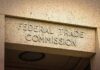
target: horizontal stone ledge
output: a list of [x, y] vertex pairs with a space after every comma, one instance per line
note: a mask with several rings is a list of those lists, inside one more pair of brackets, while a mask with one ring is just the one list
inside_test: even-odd
[[39, 52], [51, 54], [61, 55], [75, 57], [79, 57], [86, 58], [90, 58], [95, 55], [95, 52], [89, 52], [81, 51], [69, 50], [63, 49], [53, 48], [47, 47], [49, 48], [45, 47], [38, 46], [28, 45], [22, 44], [10, 43], [6, 43], [8, 42], [5, 43], [6, 49], [18, 50], [23, 51]]
[[[90, 54], [88, 55], [95, 53], [96, 37], [95, 39], [96, 35], [96, 29], [94, 28], [90, 28], [78, 26], [63, 24], [57, 24], [46, 22], [36, 20], [32, 20], [20, 18], [11, 17], [7, 17], [5, 18], [6, 26], [6, 43], [22, 44], [27, 45], [36, 46], [38, 49], [41, 48], [45, 50], [46, 48], [49, 51], [53, 50], [58, 51], [59, 49], [59, 52], [56, 53], [58, 53], [60, 54], [61, 52], [61, 50], [65, 52], [62, 54], [67, 53], [72, 54], [76, 55], [74, 56], [81, 54], [79, 55], [83, 54], [86, 55]], [[51, 51], [55, 54], [56, 52]], [[74, 54], [75, 53], [76, 53], [78, 54]], [[78, 53], [76, 52], [80, 52]]]

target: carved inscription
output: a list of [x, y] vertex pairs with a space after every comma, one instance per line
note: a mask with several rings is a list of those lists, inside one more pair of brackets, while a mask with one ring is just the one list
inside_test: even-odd
[[22, 31], [24, 33], [24, 37], [26, 41], [36, 42], [40, 43], [44, 43], [45, 45], [45, 43], [57, 45], [62, 45], [76, 47], [78, 46], [77, 41], [77, 39], [83, 39], [85, 36], [85, 32], [82, 31], [77, 29], [78, 28], [74, 28], [74, 29], [59, 27], [61, 28], [57, 27], [55, 27], [55, 28], [51, 26], [47, 25], [42, 25], [31, 23], [18, 23], [17, 28], [18, 31]]
[[[69, 25], [65, 24], [62, 24], [58, 23], [60, 24], [49, 22], [41, 21], [29, 19], [20, 18], [10, 17], [6, 17], [5, 21], [6, 25], [5, 32], [6, 39], [5, 37], [6, 43], [9, 45], [5, 48], [12, 49], [27, 51], [34, 51], [47, 53], [54, 54], [68, 55], [73, 56], [89, 57], [91, 56], [95, 53], [95, 49], [96, 41], [95, 43], [96, 38], [95, 33], [95, 28], [84, 27], [80, 26]], [[13, 46], [10, 46], [11, 45]]]
[[[41, 21], [28, 19], [17, 18], [9, 17], [8, 17], [4, 20], [6, 20], [6, 37], [5, 39], [7, 43], [11, 43], [24, 45], [24, 47], [19, 46], [11, 47], [9, 48], [16, 49], [14, 48], [18, 49], [27, 50], [33, 50], [31, 51], [35, 50], [38, 51], [42, 52], [41, 51], [56, 53], [66, 54], [67, 56], [67, 52], [69, 54], [71, 54], [70, 52], [73, 52], [72, 54], [75, 55], [78, 54], [76, 55], [81, 55], [81, 50], [83, 55], [83, 51], [84, 52], [90, 52], [94, 53], [95, 51], [95, 39], [96, 41], [95, 34], [95, 29], [93, 28], [84, 27], [71, 25], [64, 24], [60, 24], [48, 22]], [[74, 52], [76, 52], [79, 51], [80, 51], [80, 53], [76, 53], [74, 54]], [[84, 53], [85, 56], [85, 54], [87, 55], [86, 53]]]

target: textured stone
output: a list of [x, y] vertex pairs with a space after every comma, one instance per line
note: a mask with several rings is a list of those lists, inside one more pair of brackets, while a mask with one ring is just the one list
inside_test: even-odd
[[4, 15], [1, 15], [0, 13], [0, 70], [4, 70], [4, 49], [5, 47], [4, 48], [5, 40], [5, 28]]
[[[16, 18], [7, 17], [6, 20], [6, 42], [9, 43], [13, 43], [20, 44], [29, 45], [33, 46], [34, 49], [34, 45], [36, 47], [43, 47], [45, 49], [46, 47], [49, 51], [49, 48], [53, 48], [55, 51], [56, 53], [56, 49], [60, 49], [65, 51], [63, 52], [66, 52], [67, 53], [65, 54], [66, 56], [68, 51], [66, 50], [71, 50], [76, 52], [78, 51], [79, 53], [84, 52], [90, 52], [90, 54], [95, 53], [95, 30], [94, 28], [90, 28], [77, 26], [68, 25], [64, 24], [65, 25], [58, 23], [60, 24], [54, 24], [49, 22], [45, 22], [36, 20], [31, 20]], [[31, 51], [31, 49], [29, 46], [28, 49], [29, 47]], [[61, 50], [59, 53], [62, 52]], [[74, 52], [73, 55], [75, 56]], [[83, 57], [85, 57], [84, 55]], [[77, 54], [76, 55], [77, 57]]]

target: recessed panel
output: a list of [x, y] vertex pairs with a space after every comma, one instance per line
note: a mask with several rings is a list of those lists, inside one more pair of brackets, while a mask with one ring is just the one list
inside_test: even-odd
[[[33, 46], [33, 48], [36, 47], [40, 48], [44, 48], [44, 50], [42, 51], [48, 50], [48, 52], [52, 52], [52, 48], [53, 50], [53, 52], [58, 52], [67, 55], [68, 52], [68, 55], [72, 55], [73, 53], [73, 55], [78, 54], [78, 56], [80, 56], [82, 51], [82, 54], [84, 54], [84, 52], [87, 56], [88, 53], [91, 54], [95, 53], [95, 29], [91, 28], [84, 27], [71, 25], [56, 23], [47, 22], [35, 20], [31, 20], [27, 19], [17, 18], [7, 17], [6, 20], [6, 42], [8, 43], [21, 44]], [[28, 49], [29, 47], [31, 51], [31, 49], [29, 46]], [[86, 53], [87, 52], [87, 54]]]

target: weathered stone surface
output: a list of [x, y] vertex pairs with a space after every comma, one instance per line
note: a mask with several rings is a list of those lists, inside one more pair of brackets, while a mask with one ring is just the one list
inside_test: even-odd
[[4, 49], [5, 47], [4, 48], [5, 40], [5, 28], [4, 15], [1, 15], [0, 13], [0, 70], [4, 70]]
[[55, 24], [47, 22], [33, 20], [21, 19], [17, 18], [13, 18], [9, 17], [10, 18], [6, 18], [6, 42], [9, 43], [24, 44], [29, 45], [33, 45], [33, 47], [35, 46], [39, 47], [50, 48], [66, 50], [67, 53], [67, 50], [77, 51], [88, 52], [95, 53], [95, 29], [82, 27], [74, 26], [59, 24]]
[[99, 16], [100, 12], [99, 14], [100, 10], [100, 3], [99, 5], [100, 1], [98, 0], [72, 0], [68, 1], [70, 0], [47, 0], [41, 1], [43, 0], [23, 0], [25, 1], [20, 0], [14, 1], [16, 0], [0, 0], [0, 13], [1, 13], [14, 16], [18, 16], [22, 17], [33, 18], [52, 21], [63, 22], [65, 23], [74, 24], [88, 26], [97, 27], [99, 24], [100, 20]]
[[[82, 0], [76, 0], [78, 1], [70, 0], [71, 1], [67, 0], [48, 0], [50, 1], [46, 0], [45, 1], [37, 0], [23, 0], [25, 1], [20, 0], [14, 1], [16, 0], [0, 0], [0, 13], [1, 13], [5, 15], [16, 16], [30, 18], [34, 18], [46, 20], [52, 21], [63, 22], [71, 24], [81, 25], [93, 27], [99, 27], [96, 29], [100, 28], [100, 0], [86, 0], [88, 1]], [[100, 48], [99, 43], [96, 44], [97, 48], [96, 53], [97, 51], [95, 59], [92, 61], [94, 61], [93, 65], [93, 69], [92, 70], [100, 69], [99, 68], [100, 62], [98, 62], [100, 50], [99, 48], [99, 46]], [[99, 29], [97, 32], [98, 32], [98, 40], [96, 42], [99, 42], [100, 38], [99, 40], [99, 33], [98, 31], [100, 31]], [[3, 38], [4, 35], [2, 33], [1, 38]], [[1, 25], [0, 25], [1, 27], [3, 27]], [[2, 30], [2, 28], [1, 28], [1, 32]], [[0, 40], [2, 41], [4, 40]]]

